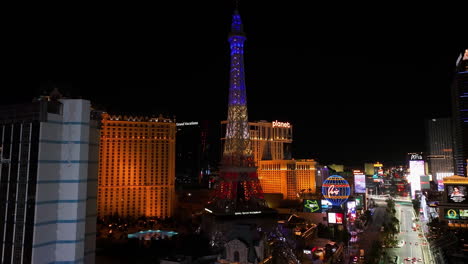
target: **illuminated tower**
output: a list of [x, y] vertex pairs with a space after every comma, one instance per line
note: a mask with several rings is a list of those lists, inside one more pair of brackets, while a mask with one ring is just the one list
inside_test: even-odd
[[220, 213], [227, 214], [233, 214], [237, 212], [258, 211], [266, 207], [263, 195], [258, 178], [251, 146], [248, 120], [246, 90], [244, 74], [243, 49], [245, 36], [240, 16], [236, 9], [233, 16], [231, 31], [228, 38], [230, 44], [231, 56], [230, 82], [228, 108], [228, 115], [224, 149], [220, 172], [220, 179], [215, 194], [213, 204], [209, 207]]

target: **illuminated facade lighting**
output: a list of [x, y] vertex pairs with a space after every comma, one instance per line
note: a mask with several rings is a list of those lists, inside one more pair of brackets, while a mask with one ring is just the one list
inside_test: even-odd
[[172, 120], [161, 117], [157, 118], [140, 117], [114, 116], [104, 113], [102, 117], [101, 142], [99, 157], [98, 206], [98, 216], [102, 217], [112, 215], [116, 213], [121, 216], [127, 216], [138, 217], [142, 216], [166, 218], [172, 216], [175, 197], [175, 141], [176, 125]]

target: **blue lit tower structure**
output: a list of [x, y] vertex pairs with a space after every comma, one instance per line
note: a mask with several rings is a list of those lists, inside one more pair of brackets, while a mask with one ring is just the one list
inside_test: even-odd
[[[269, 208], [266, 204], [257, 174], [251, 145], [248, 121], [246, 93], [244, 74], [243, 48], [246, 38], [244, 33], [240, 16], [237, 10], [235, 10], [230, 33], [228, 39], [231, 51], [231, 62], [228, 113], [225, 141], [219, 176], [214, 192], [213, 198], [207, 205], [205, 209], [207, 213], [203, 215], [201, 230], [208, 238], [213, 251], [218, 254], [219, 263], [258, 263], [269, 257], [271, 253], [268, 249], [267, 237], [271, 235], [276, 225], [276, 210]], [[283, 249], [282, 252], [290, 252]]]
[[227, 125], [223, 155], [221, 162], [220, 177], [212, 202], [207, 208], [214, 213], [229, 214], [237, 214], [251, 212], [258, 212], [269, 211], [265, 201], [256, 170], [251, 145], [248, 121], [246, 90], [244, 72], [243, 49], [246, 38], [244, 33], [240, 15], [237, 10], [235, 10], [232, 23], [231, 31], [228, 38], [231, 52], [231, 62]]
[[454, 155], [455, 165], [454, 163], [455, 174], [461, 176], [467, 176], [468, 144], [468, 48], [460, 55], [456, 63], [456, 67], [452, 85], [452, 102], [453, 124]]

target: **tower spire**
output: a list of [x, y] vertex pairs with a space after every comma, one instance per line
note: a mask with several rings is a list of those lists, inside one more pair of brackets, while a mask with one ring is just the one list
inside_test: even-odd
[[214, 210], [218, 211], [222, 210], [223, 214], [234, 214], [238, 212], [254, 211], [259, 212], [266, 208], [266, 203], [264, 199], [253, 158], [249, 131], [246, 90], [245, 81], [243, 51], [246, 38], [243, 29], [241, 18], [239, 12], [235, 8], [232, 20], [231, 31], [228, 37], [228, 41], [230, 45], [231, 54], [229, 95], [228, 102], [228, 112], [225, 141], [220, 171], [220, 178], [214, 199]]

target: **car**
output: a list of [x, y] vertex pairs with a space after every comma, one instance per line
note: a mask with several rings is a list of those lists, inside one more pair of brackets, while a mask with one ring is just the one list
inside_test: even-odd
[[412, 258], [408, 257], [403, 260], [407, 261], [411, 261], [411, 259]]
[[417, 242], [415, 242], [415, 246], [418, 246], [420, 244]]
[[422, 262], [422, 259], [420, 258], [417, 259], [418, 262]]
[[404, 246], [405, 242], [404, 240], [400, 240], [400, 242], [399, 240], [396, 246], [396, 247], [400, 248]]

